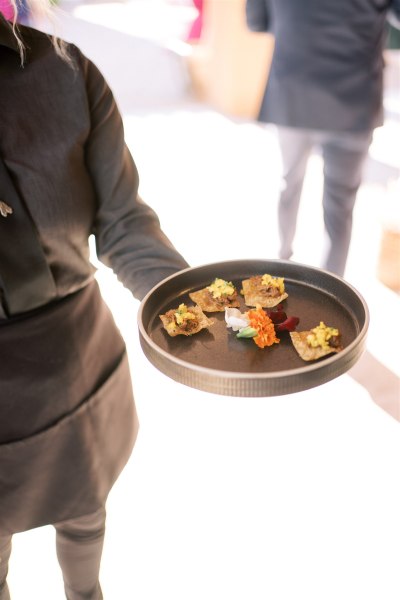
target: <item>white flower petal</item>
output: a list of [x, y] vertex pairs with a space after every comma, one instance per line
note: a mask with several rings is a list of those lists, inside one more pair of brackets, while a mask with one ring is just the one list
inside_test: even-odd
[[245, 314], [242, 314], [239, 309], [235, 308], [225, 308], [225, 320], [228, 327], [232, 327], [232, 331], [237, 331], [242, 328], [247, 327], [249, 323], [248, 319]]

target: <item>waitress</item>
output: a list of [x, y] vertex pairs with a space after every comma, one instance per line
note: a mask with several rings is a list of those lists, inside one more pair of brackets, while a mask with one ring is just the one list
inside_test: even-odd
[[129, 458], [136, 439], [138, 427], [125, 344], [101, 296], [89, 257], [88, 237], [94, 234], [99, 259], [114, 271], [122, 283], [140, 300], [157, 282], [188, 265], [161, 230], [157, 215], [138, 197], [138, 172], [124, 141], [122, 120], [110, 89], [97, 68], [76, 47], [27, 27], [15, 27], [0, 14], [0, 205], [0, 600], [10, 599], [6, 581], [12, 534], [48, 524], [55, 526], [57, 554], [63, 575], [68, 600], [101, 600], [99, 569], [105, 529], [105, 505], [108, 493]]

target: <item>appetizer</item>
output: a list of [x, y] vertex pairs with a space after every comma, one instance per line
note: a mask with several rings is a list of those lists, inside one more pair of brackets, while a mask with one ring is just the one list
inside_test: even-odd
[[316, 360], [332, 353], [338, 353], [343, 349], [341, 345], [341, 335], [337, 328], [327, 326], [322, 320], [319, 325], [310, 330], [298, 332], [290, 332], [291, 339], [294, 346], [300, 357], [305, 361]]
[[214, 322], [205, 315], [199, 306], [188, 306], [182, 302], [177, 309], [170, 309], [164, 314], [159, 316], [167, 333], [173, 337], [179, 335], [189, 336], [197, 333], [203, 329], [212, 326]]
[[260, 305], [254, 309], [242, 314], [238, 309], [228, 307], [225, 311], [225, 319], [228, 327], [232, 327], [233, 331], [238, 331], [236, 337], [241, 338], [252, 338], [255, 343], [258, 347], [263, 348], [281, 342], [276, 336], [274, 324], [270, 318]]
[[248, 279], [242, 281], [242, 292], [247, 306], [254, 306], [259, 305], [266, 308], [271, 308], [279, 304], [289, 296], [285, 291], [284, 277], [274, 277], [268, 274], [252, 276]]
[[239, 307], [240, 305], [236, 288], [233, 284], [220, 278], [216, 278], [209, 286], [200, 290], [190, 293], [189, 296], [193, 302], [195, 302], [204, 312], [223, 312], [226, 307]]

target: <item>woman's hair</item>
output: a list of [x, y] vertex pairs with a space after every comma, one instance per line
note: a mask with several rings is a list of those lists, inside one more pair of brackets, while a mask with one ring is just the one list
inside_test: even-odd
[[[19, 16], [22, 14], [27, 14], [31, 17], [41, 19], [47, 19], [54, 23], [52, 5], [54, 4], [54, 0], [9, 0], [14, 10], [14, 15], [12, 23], [13, 32], [18, 44], [21, 58], [21, 64], [23, 64], [25, 60], [25, 47], [23, 39], [21, 38], [18, 26]], [[51, 37], [54, 48], [57, 54], [70, 64], [71, 60], [67, 50], [66, 43], [55, 35], [52, 35]]]

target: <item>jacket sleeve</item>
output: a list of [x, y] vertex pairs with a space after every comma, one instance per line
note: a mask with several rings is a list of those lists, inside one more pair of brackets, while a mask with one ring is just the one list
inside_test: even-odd
[[162, 230], [157, 215], [138, 195], [139, 178], [136, 166], [125, 142], [122, 119], [111, 91], [105, 80], [95, 65], [87, 59], [82, 57], [91, 123], [90, 131], [85, 150], [87, 165], [94, 187], [97, 204], [93, 232], [95, 236], [97, 253], [100, 260], [114, 271], [118, 278], [138, 299], [142, 299], [149, 290], [167, 276], [189, 265], [174, 247]]
[[388, 16], [388, 20], [390, 24], [398, 29], [400, 29], [400, 0], [392, 0], [392, 1], [389, 8]]
[[269, 0], [246, 0], [246, 19], [248, 28], [252, 31], [257, 32], [265, 32], [269, 31], [270, 27], [270, 21]]

